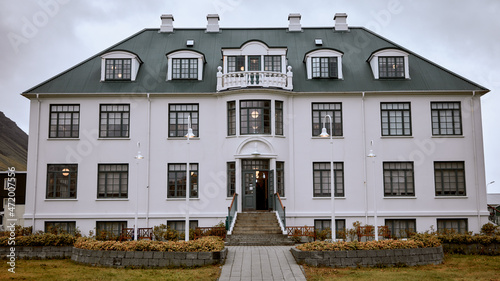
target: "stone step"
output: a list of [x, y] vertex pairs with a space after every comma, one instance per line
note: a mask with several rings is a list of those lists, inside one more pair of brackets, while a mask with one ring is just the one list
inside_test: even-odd
[[226, 240], [226, 244], [232, 246], [240, 245], [241, 246], [254, 246], [289, 245], [294, 245], [294, 243], [283, 234], [269, 234], [264, 236], [262, 235], [238, 234], [234, 234], [229, 236]]

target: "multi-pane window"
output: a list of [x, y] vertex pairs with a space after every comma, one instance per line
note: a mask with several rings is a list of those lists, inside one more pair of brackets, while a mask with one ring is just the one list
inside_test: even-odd
[[79, 117], [80, 105], [50, 105], [50, 125], [49, 138], [79, 138]]
[[248, 56], [248, 71], [260, 71], [261, 69], [261, 56]]
[[131, 59], [106, 59], [106, 68], [105, 79], [108, 80], [130, 80], [131, 78]]
[[432, 135], [462, 135], [461, 108], [460, 102], [431, 102], [432, 131]]
[[47, 182], [46, 199], [63, 199], [76, 198], [77, 188], [77, 176], [78, 164], [47, 164]]
[[124, 228], [127, 228], [127, 222], [125, 221], [97, 221], [96, 224], [96, 234], [99, 236], [106, 234], [107, 237], [112, 238], [116, 238], [120, 236]]
[[198, 79], [198, 59], [194, 58], [181, 58], [177, 59], [172, 59], [172, 79]]
[[199, 112], [199, 104], [169, 104], [169, 137], [184, 137], [188, 132], [188, 115], [191, 119], [191, 127], [195, 136], [199, 136], [198, 125], [199, 120], [198, 116]]
[[329, 135], [331, 134], [330, 127], [330, 118], [326, 117], [328, 114], [332, 119], [333, 136], [342, 136], [343, 132], [342, 123], [342, 103], [312, 103], [312, 136], [318, 136], [322, 133], [323, 123]]
[[100, 124], [99, 137], [104, 138], [128, 138], [129, 136], [130, 122], [130, 104], [100, 104]]
[[236, 105], [235, 101], [231, 101], [227, 102], [227, 110], [228, 130], [228, 134], [229, 136], [234, 135], [236, 135]]
[[245, 71], [245, 56], [228, 56], [227, 58], [228, 72], [236, 72]]
[[275, 56], [277, 55], [273, 56], [264, 56], [264, 71], [277, 72], [281, 72], [281, 56]]
[[252, 100], [250, 101], [240, 101], [240, 134], [244, 135], [247, 134], [271, 134], [270, 106], [271, 102], [268, 100]]
[[411, 125], [411, 108], [409, 102], [404, 102], [402, 103], [381, 103], [381, 124], [382, 136], [412, 136]]
[[384, 176], [384, 196], [415, 196], [414, 185], [414, 177], [413, 162], [383, 162]]
[[468, 223], [467, 219], [437, 219], [437, 231], [440, 233], [446, 233], [450, 232], [453, 233], [466, 234], [468, 231]]
[[[320, 219], [315, 219], [314, 222], [314, 227], [316, 232], [322, 231], [325, 230], [329, 230], [330, 232], [327, 236], [328, 239], [331, 239], [331, 220], [327, 219], [328, 220]], [[345, 229], [346, 231], [345, 224], [345, 219], [337, 219], [335, 220], [336, 234], [336, 238], [340, 238], [345, 239]]]
[[312, 60], [312, 77], [315, 78], [338, 78], [338, 68], [337, 57], [313, 57]]
[[465, 173], [464, 162], [434, 162], [435, 182], [435, 190], [436, 196], [466, 196]]
[[[186, 170], [187, 164], [168, 164], [168, 187], [167, 198], [186, 198]], [[198, 198], [198, 164], [194, 163], [190, 163], [190, 198]]]
[[404, 61], [404, 57], [400, 56], [402, 57], [378, 57], [379, 74], [379, 78], [405, 78]]
[[276, 190], [278, 194], [279, 192], [280, 197], [285, 197], [285, 185], [284, 166], [284, 162], [280, 161], [276, 161]]
[[283, 135], [283, 102], [281, 101], [275, 101], [275, 134], [278, 135]]
[[128, 164], [98, 164], [98, 198], [128, 198]]
[[[313, 184], [314, 192], [313, 190], [314, 197], [331, 197], [331, 162], [314, 162], [313, 165]], [[344, 197], [344, 179], [343, 162], [334, 162], [334, 175], [335, 197]]]
[[[167, 220], [167, 225], [170, 229], [175, 230], [179, 233], [179, 239], [183, 238], [184, 237], [185, 229], [185, 220], [169, 220], [168, 222]], [[190, 220], [189, 223], [189, 228], [192, 229], [196, 229], [198, 226], [198, 220]]]
[[236, 171], [235, 162], [227, 162], [227, 197], [231, 197], [234, 195], [236, 188]]
[[386, 219], [385, 222], [385, 226], [389, 227], [390, 234], [392, 238], [407, 238], [409, 237], [416, 232], [416, 220], [414, 219]]
[[74, 221], [45, 221], [45, 232], [48, 233], [56, 232], [57, 233], [62, 233], [75, 234], [76, 226], [76, 222]]

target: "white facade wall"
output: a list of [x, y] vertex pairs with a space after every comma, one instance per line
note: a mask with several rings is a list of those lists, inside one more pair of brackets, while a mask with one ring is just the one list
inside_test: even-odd
[[[331, 140], [312, 136], [311, 102], [342, 102], [343, 136], [333, 138], [333, 159], [344, 163], [345, 197], [334, 199], [336, 219], [345, 219], [348, 228], [356, 221], [373, 225], [376, 205], [377, 225], [384, 225], [384, 220], [403, 218], [416, 219], [417, 231], [425, 231], [436, 226], [436, 218], [467, 218], [469, 231], [479, 232], [480, 227], [487, 222], [486, 195], [479, 96], [468, 93], [352, 93], [335, 94], [293, 93], [285, 91], [247, 89], [213, 94], [152, 94], [148, 96], [144, 94], [114, 96], [109, 94], [43, 96], [31, 100], [31, 112], [25, 225], [35, 225], [35, 230], [43, 230], [45, 221], [74, 221], [84, 235], [94, 229], [97, 221], [128, 221], [128, 227], [133, 227], [137, 211], [138, 227], [150, 227], [164, 223], [168, 220], [184, 220], [186, 203], [184, 199], [167, 199], [167, 164], [192, 162], [199, 164], [199, 198], [190, 199], [190, 219], [199, 221], [199, 226], [212, 226], [225, 219], [232, 198], [227, 198], [226, 165], [227, 161], [236, 161], [236, 192], [241, 195], [241, 158], [270, 158], [270, 168], [275, 169], [275, 161], [285, 161], [285, 184], [286, 196], [283, 200], [287, 214], [287, 225], [314, 225], [314, 219], [330, 219], [332, 214], [331, 198], [314, 198], [312, 162], [331, 162]], [[239, 104], [239, 100], [283, 100], [284, 136], [274, 135], [274, 101], [272, 105], [271, 135], [239, 135]], [[103, 163], [129, 163], [129, 199], [97, 199], [97, 165]], [[386, 198], [383, 194], [383, 161], [414, 161], [415, 197]], [[467, 197], [436, 197], [434, 185], [434, 161], [465, 161]], [[98, 139], [99, 104], [123, 103], [130, 104], [130, 139]], [[463, 136], [453, 137], [432, 137], [430, 101], [461, 101]], [[170, 103], [199, 103], [199, 137], [187, 142], [185, 138], [168, 138], [168, 107]], [[47, 164], [60, 164], [64, 163], [78, 164], [77, 199], [46, 199]], [[412, 137], [381, 137], [380, 102], [411, 102]], [[50, 104], [80, 104], [80, 139], [48, 139]], [[237, 136], [227, 136], [227, 101], [236, 101]], [[136, 163], [137, 141], [141, 144], [140, 149], [145, 158]], [[366, 157], [373, 139], [374, 163]], [[252, 157], [256, 142], [261, 155]], [[242, 211], [241, 196], [238, 201], [238, 210]]]

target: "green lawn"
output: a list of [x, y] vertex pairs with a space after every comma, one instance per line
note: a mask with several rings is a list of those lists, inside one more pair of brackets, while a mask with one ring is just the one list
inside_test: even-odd
[[432, 265], [413, 267], [389, 268], [367, 268], [345, 269], [319, 268], [304, 266], [306, 274], [307, 280], [317, 281], [322, 280], [382, 280], [386, 281], [393, 280], [423, 280], [427, 281], [432, 280], [500, 280], [500, 256], [445, 255], [445, 260], [443, 265]]
[[64, 260], [20, 260], [16, 262], [15, 274], [8, 272], [8, 266], [5, 260], [1, 260], [0, 273], [0, 280], [24, 280], [51, 281], [55, 280], [59, 281], [68, 280], [105, 280], [107, 281], [118, 280], [122, 281], [127, 280], [176, 280], [216, 280], [220, 273], [220, 266], [207, 266], [199, 268], [171, 269], [121, 269], [98, 267], [93, 267], [77, 264], [68, 259]]

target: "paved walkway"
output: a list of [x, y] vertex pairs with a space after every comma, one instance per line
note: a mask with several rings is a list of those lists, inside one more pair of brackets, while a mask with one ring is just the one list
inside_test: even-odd
[[244, 281], [271, 280], [287, 280], [285, 281], [296, 280], [305, 281], [306, 279], [300, 266], [297, 264], [290, 251], [291, 246], [227, 246], [228, 250], [228, 255], [225, 264], [222, 268], [221, 276], [218, 281], [227, 281], [240, 280]]

